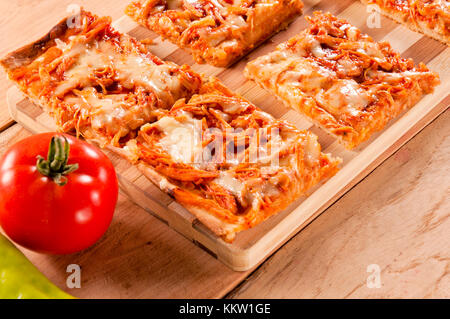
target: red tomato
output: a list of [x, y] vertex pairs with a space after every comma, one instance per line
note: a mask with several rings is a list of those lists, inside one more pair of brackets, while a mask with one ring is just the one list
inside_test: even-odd
[[[118, 196], [118, 183], [114, 168], [111, 162], [99, 149], [85, 142], [65, 134], [53, 133], [44, 133], [29, 137], [15, 144], [5, 153], [0, 161], [0, 224], [8, 236], [18, 244], [35, 251], [56, 254], [74, 253], [92, 245], [105, 233], [111, 222]], [[56, 152], [52, 170], [49, 170], [49, 164], [46, 160], [51, 140], [56, 135], [53, 145], [61, 148]], [[70, 145], [68, 160], [64, 156], [64, 136]], [[40, 171], [37, 166], [37, 156], [42, 156], [40, 160]], [[45, 176], [41, 171], [51, 176]]]

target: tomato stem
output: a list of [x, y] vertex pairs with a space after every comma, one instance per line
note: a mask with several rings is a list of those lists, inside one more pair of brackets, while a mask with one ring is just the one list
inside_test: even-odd
[[70, 149], [70, 145], [66, 138], [66, 137], [53, 136], [50, 143], [47, 157], [46, 161], [40, 154], [37, 158], [36, 166], [38, 171], [43, 175], [52, 178], [54, 182], [60, 186], [64, 186], [67, 182], [67, 178], [66, 175], [78, 169], [79, 167], [78, 163], [67, 165]]

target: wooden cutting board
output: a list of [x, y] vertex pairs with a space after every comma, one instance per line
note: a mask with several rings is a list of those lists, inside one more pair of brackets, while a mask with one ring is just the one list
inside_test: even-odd
[[[412, 31], [381, 16], [381, 28], [371, 29], [367, 27], [366, 22], [368, 15], [364, 6], [358, 2], [348, 0], [336, 1], [305, 1], [305, 14], [310, 14], [315, 10], [329, 11], [348, 20], [378, 41], [385, 40], [389, 41], [395, 49], [407, 57], [412, 57], [416, 62], [423, 61], [433, 70], [440, 74], [442, 84], [436, 90], [434, 94], [425, 97], [413, 108], [394, 121], [384, 130], [356, 149], [351, 151], [345, 150], [337, 141], [296, 112], [285, 107], [273, 97], [250, 81], [246, 81], [242, 73], [247, 61], [270, 51], [279, 43], [286, 40], [308, 25], [301, 15], [287, 30], [278, 34], [251, 53], [248, 57], [228, 69], [217, 68], [207, 65], [194, 64], [190, 55], [169, 42], [161, 40], [158, 36], [135, 23], [127, 17], [122, 17], [114, 23], [116, 28], [139, 39], [151, 38], [155, 45], [150, 46], [150, 50], [161, 58], [181, 64], [185, 63], [191, 65], [196, 72], [217, 76], [230, 88], [238, 92], [264, 110], [279, 118], [286, 119], [303, 129], [309, 129], [318, 135], [324, 151], [342, 157], [344, 161], [340, 172], [332, 178], [311, 190], [308, 197], [299, 199], [287, 209], [254, 228], [240, 233], [232, 244], [228, 244], [215, 236], [186, 210], [142, 176], [136, 168], [114, 154], [108, 153], [118, 171], [122, 191], [129, 196], [132, 200], [204, 249], [234, 270], [247, 270], [256, 266], [280, 246], [317, 216], [444, 110], [450, 105], [450, 49], [446, 46]], [[55, 129], [53, 121], [36, 106], [30, 103], [15, 87], [8, 92], [8, 100], [11, 116], [29, 130], [36, 133]]]

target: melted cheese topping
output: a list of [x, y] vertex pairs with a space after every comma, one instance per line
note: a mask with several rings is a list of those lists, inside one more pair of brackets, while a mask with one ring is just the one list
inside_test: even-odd
[[[120, 130], [120, 126], [117, 122], [123, 119], [126, 115], [126, 111], [122, 106], [125, 101], [120, 101], [120, 97], [111, 98], [107, 98], [101, 99], [96, 94], [92, 93], [93, 94], [84, 95], [82, 98], [87, 104], [93, 108], [92, 113], [91, 125], [95, 129], [100, 129], [104, 127], [112, 133], [116, 133]], [[130, 132], [128, 129], [126, 133]]]
[[270, 82], [273, 87], [278, 87], [278, 89], [283, 91], [287, 94], [291, 94], [292, 90], [287, 88], [292, 87], [300, 89], [304, 92], [313, 94], [318, 90], [325, 86], [329, 81], [333, 74], [329, 71], [316, 65], [311, 61], [303, 57], [293, 53], [278, 51], [276, 51], [263, 58], [267, 59], [256, 60], [255, 62], [260, 62], [252, 66], [256, 69], [258, 79]]
[[131, 89], [136, 86], [141, 86], [157, 95], [166, 106], [170, 106], [180, 94], [181, 88], [181, 84], [177, 75], [171, 75], [171, 65], [167, 64], [156, 65], [150, 60], [138, 55], [132, 54], [124, 55], [117, 53], [113, 46], [109, 42], [100, 41], [89, 47], [84, 44], [78, 44], [71, 48], [66, 47], [63, 54], [68, 57], [73, 57], [78, 56], [76, 63], [65, 73], [65, 81], [61, 83], [55, 91], [56, 95], [66, 92], [68, 88], [75, 88], [79, 86], [87, 86], [92, 85], [89, 75], [97, 71], [105, 70], [109, 68], [115, 72], [113, 79], [120, 82], [126, 88]]
[[165, 136], [159, 140], [159, 143], [162, 147], [172, 158], [175, 162], [189, 164], [195, 163], [201, 151], [201, 121], [192, 118], [190, 114], [185, 113], [184, 121], [180, 122], [172, 117], [167, 116], [162, 118], [153, 124], [155, 126], [161, 131], [165, 133]]
[[316, 57], [325, 57], [326, 55], [325, 51], [323, 50], [321, 45], [319, 41], [315, 39], [312, 35], [307, 35], [304, 40], [306, 44], [306, 46], [309, 46], [309, 50], [310, 50], [312, 55]]
[[[281, 96], [293, 106], [300, 104], [299, 100], [306, 96], [315, 99], [322, 107], [333, 115], [339, 118], [343, 115], [358, 116], [363, 109], [369, 105], [371, 99], [368, 93], [353, 79], [340, 79], [334, 71], [322, 66], [307, 56], [306, 51], [311, 51], [312, 56], [321, 58], [327, 56], [319, 43], [312, 35], [308, 35], [301, 39], [303, 47], [296, 47], [297, 52], [282, 48], [259, 58], [249, 63], [246, 72], [259, 81], [264, 81]], [[339, 74], [353, 74], [357, 75], [360, 71], [351, 60], [342, 59], [337, 65]], [[381, 53], [377, 46], [363, 45], [358, 44], [358, 48], [365, 49], [364, 53], [378, 58]]]
[[107, 133], [114, 136], [118, 133], [120, 137], [126, 136], [132, 130], [138, 129], [142, 125], [151, 120], [153, 113], [143, 105], [142, 106], [128, 103], [126, 94], [118, 94], [103, 96], [97, 93], [94, 88], [87, 88], [81, 91], [76, 91], [77, 96], [69, 96], [65, 98], [65, 102], [69, 104], [76, 105], [82, 109], [88, 110], [90, 118], [91, 127], [95, 130], [106, 130]]
[[318, 102], [331, 113], [338, 116], [344, 113], [356, 116], [368, 105], [369, 98], [366, 92], [362, 89], [360, 87], [356, 81], [346, 79], [336, 81], [327, 91], [321, 92], [316, 96]]
[[245, 186], [243, 182], [235, 178], [231, 172], [227, 171], [221, 171], [219, 177], [215, 178], [213, 182], [221, 186], [227, 190], [237, 198], [241, 203], [243, 199], [243, 193]]
[[258, 153], [256, 158], [258, 163], [267, 164], [273, 163], [272, 164], [276, 165], [279, 159], [279, 154], [287, 145], [286, 141], [283, 140], [278, 132], [273, 132], [272, 136], [269, 142], [265, 145], [260, 145], [257, 149]]
[[[252, 207], [257, 207], [265, 196], [277, 196], [280, 192], [278, 185], [282, 182], [283, 178], [286, 174], [293, 179], [296, 173], [299, 177], [302, 173], [297, 169], [300, 167], [297, 162], [297, 158], [294, 152], [287, 156], [280, 159], [280, 153], [296, 144], [300, 141], [297, 134], [288, 135], [283, 138], [279, 132], [272, 132], [271, 138], [267, 144], [254, 148], [257, 152], [257, 156], [253, 162], [250, 154], [250, 161], [258, 164], [263, 178], [256, 183], [249, 180], [238, 180], [231, 172], [221, 172], [219, 177], [213, 181], [222, 186], [237, 198], [243, 207], [247, 207], [251, 202]], [[308, 134], [301, 142], [304, 153], [304, 163], [312, 167], [317, 164], [321, 153], [321, 148], [316, 135]], [[259, 114], [264, 112], [257, 111]]]
[[[238, 30], [247, 29], [249, 25], [241, 15], [233, 13], [232, 7], [237, 8], [241, 5], [241, 1], [234, 1], [230, 4], [228, 1], [212, 0], [204, 1], [192, 0], [168, 0], [166, 6], [167, 10], [185, 11], [187, 16], [192, 16], [196, 18], [185, 23], [189, 23], [188, 30], [196, 26], [200, 23], [203, 26], [210, 26], [207, 28], [201, 28], [197, 29], [197, 33], [202, 39], [208, 43], [210, 47], [215, 47], [219, 46], [223, 48], [233, 46], [237, 46], [238, 42], [234, 39], [230, 38], [230, 33]], [[226, 28], [222, 28], [218, 27], [217, 20], [211, 12], [220, 13], [220, 23], [229, 27], [231, 31]], [[202, 17], [195, 17], [198, 13], [197, 8], [203, 8], [209, 15]], [[162, 18], [159, 23], [163, 24], [164, 22]], [[154, 12], [158, 12], [157, 5]], [[189, 12], [194, 9], [193, 13]]]
[[309, 134], [305, 140], [304, 145], [305, 156], [305, 160], [308, 165], [313, 166], [318, 160], [320, 156], [321, 151], [321, 147], [318, 141], [318, 137], [316, 135], [310, 134]]

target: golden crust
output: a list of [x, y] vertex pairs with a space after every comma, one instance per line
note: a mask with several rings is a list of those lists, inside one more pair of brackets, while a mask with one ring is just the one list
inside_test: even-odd
[[0, 60], [0, 64], [8, 71], [13, 70], [24, 65], [28, 65], [38, 57], [50, 47], [54, 45], [54, 40], [60, 38], [66, 34], [68, 29], [67, 18], [62, 20], [48, 32], [48, 33], [38, 40], [30, 44], [24, 46], [8, 54]]
[[179, 1], [178, 8], [172, 8], [167, 0], [160, 0], [150, 1], [141, 0], [130, 3], [125, 13], [139, 23], [156, 32], [181, 47], [189, 49], [197, 63], [206, 63], [216, 66], [225, 67], [235, 62], [241, 57], [275, 33], [285, 28], [302, 11], [303, 3], [299, 0], [266, 1], [250, 0], [245, 0], [233, 5], [226, 1], [218, 1], [200, 0], [195, 2]]
[[304, 114], [343, 142], [347, 148], [353, 148], [369, 138], [374, 132], [380, 130], [392, 119], [406, 109], [411, 107], [425, 94], [431, 93], [439, 81], [438, 75], [428, 70], [424, 64], [414, 65], [412, 59], [404, 59], [391, 49], [389, 43], [377, 43], [344, 20], [338, 19], [328, 13], [315, 12], [313, 17], [306, 17], [312, 26], [281, 45], [273, 52], [249, 62], [245, 70], [245, 75], [278, 97], [287, 105]]

